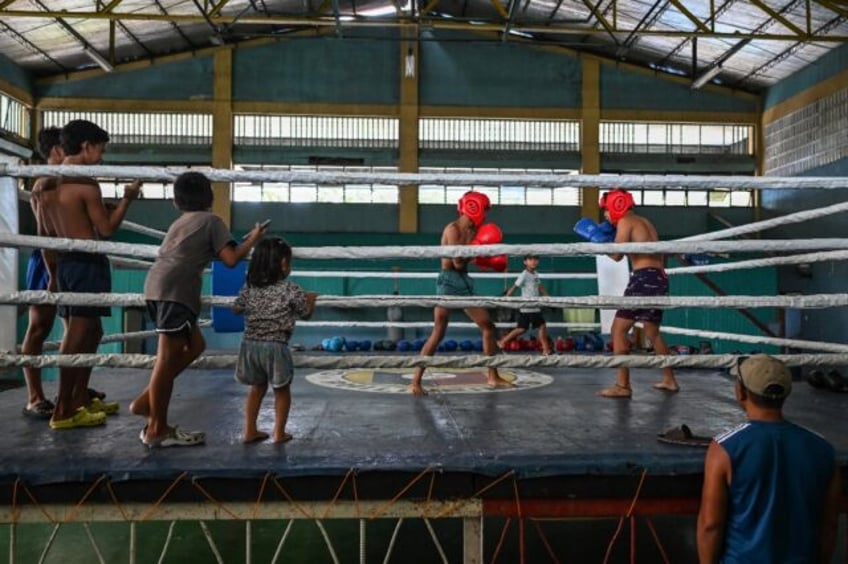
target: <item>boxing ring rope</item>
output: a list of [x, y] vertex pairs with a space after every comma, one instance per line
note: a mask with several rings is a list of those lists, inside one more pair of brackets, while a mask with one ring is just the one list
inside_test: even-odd
[[[603, 309], [669, 309], [685, 307], [743, 309], [762, 307], [780, 307], [796, 309], [809, 309], [848, 306], [848, 293], [830, 294], [759, 296], [586, 296], [523, 298], [509, 297], [419, 296], [375, 295], [344, 296], [328, 295], [319, 296], [315, 306], [342, 309], [356, 309], [365, 307], [382, 308], [390, 306], [460, 309], [475, 308], [496, 308], [517, 309], [535, 307]], [[118, 306], [145, 307], [146, 303], [143, 294], [99, 294], [64, 292], [56, 293], [40, 291], [21, 291], [0, 294], [0, 305], [28, 304], [41, 305], [99, 306], [103, 307]], [[205, 305], [231, 307], [236, 296], [203, 296], [200, 301]]]
[[343, 185], [347, 183], [397, 185], [422, 184], [479, 186], [530, 185], [536, 187], [581, 187], [606, 189], [624, 187], [632, 190], [655, 189], [715, 189], [717, 184], [724, 190], [848, 189], [848, 177], [774, 177], [683, 175], [586, 175], [531, 173], [414, 173], [386, 172], [284, 171], [257, 170], [243, 171], [197, 167], [193, 168], [97, 165], [93, 166], [75, 165], [22, 165], [6, 163], [0, 165], [0, 176], [25, 177], [62, 176], [82, 176], [112, 178], [129, 178], [149, 181], [172, 182], [183, 172], [201, 172], [214, 182], [280, 182], [331, 185]]
[[[721, 369], [733, 367], [741, 355], [730, 354], [690, 355], [606, 355], [584, 354], [554, 355], [523, 355], [505, 354], [492, 356], [482, 355], [453, 355], [423, 356], [395, 355], [337, 355], [292, 353], [294, 365], [299, 368], [323, 369], [412, 368], [421, 366], [431, 368], [477, 368], [486, 367], [509, 368], [561, 368], [565, 367], [594, 369], [628, 367], [635, 368], [702, 368]], [[102, 367], [152, 369], [156, 359], [155, 355], [124, 354], [23, 355], [0, 353], [0, 367], [32, 366], [41, 368], [62, 366], [79, 367]], [[790, 366], [838, 366], [848, 364], [848, 353], [815, 354], [800, 353], [789, 355], [772, 355]], [[202, 355], [190, 367], [209, 369], [230, 369], [236, 366], [238, 355]]]
[[[723, 241], [664, 241], [641, 243], [597, 243], [489, 245], [417, 246], [349, 246], [297, 247], [293, 249], [294, 257], [304, 259], [436, 259], [446, 257], [461, 257], [465, 258], [502, 255], [523, 256], [529, 254], [540, 256], [584, 256], [604, 254], [678, 254], [729, 253], [848, 250], [848, 238], [819, 238], [813, 239], [745, 240]], [[137, 258], [157, 258], [158, 246], [80, 239], [69, 239], [0, 233], [0, 246], [113, 254]]]

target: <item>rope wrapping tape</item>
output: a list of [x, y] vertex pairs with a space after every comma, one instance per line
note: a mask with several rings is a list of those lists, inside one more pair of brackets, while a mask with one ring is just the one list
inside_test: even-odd
[[546, 187], [595, 187], [610, 189], [624, 186], [629, 189], [714, 189], [718, 184], [722, 189], [739, 190], [789, 189], [848, 189], [848, 177], [790, 177], [710, 176], [660, 175], [590, 175], [506, 173], [405, 173], [286, 171], [238, 171], [222, 169], [115, 166], [35, 165], [0, 164], [0, 176], [27, 177], [54, 176], [89, 176], [102, 178], [133, 179], [152, 181], [173, 182], [179, 174], [189, 171], [202, 172], [213, 182], [281, 182], [335, 185], [369, 183], [395, 185], [417, 184], [498, 186], [511, 185]]
[[[411, 246], [342, 247], [338, 246], [312, 247], [299, 247], [294, 249], [294, 257], [306, 259], [386, 259], [400, 258], [415, 259], [434, 259], [446, 257], [469, 257], [502, 255], [519, 256], [530, 254], [541, 256], [585, 256], [603, 254], [670, 254], [780, 252], [837, 250], [848, 250], [848, 238], [822, 238], [812, 239], [718, 241], [665, 241], [645, 243], [587, 243], [508, 245]], [[139, 258], [157, 258], [158, 246], [89, 240], [41, 237], [4, 233], [0, 233], [0, 247], [18, 247], [111, 254]]]
[[[702, 355], [664, 356], [626, 355], [617, 356], [572, 354], [566, 355], [520, 355], [414, 356], [312, 355], [295, 353], [293, 357], [295, 366], [299, 368], [327, 369], [348, 368], [413, 368], [418, 366], [433, 367], [471, 368], [486, 367], [513, 368], [531, 367], [546, 368], [566, 367], [599, 369], [624, 367], [643, 368], [701, 368], [720, 369], [735, 366], [738, 355]], [[98, 367], [151, 369], [155, 362], [155, 356], [134, 354], [92, 354], [35, 356], [1, 353], [0, 358], [0, 367], [32, 366], [37, 367]], [[838, 366], [848, 364], [848, 354], [795, 354], [797, 355], [774, 355], [789, 366]], [[214, 369], [227, 369], [234, 368], [238, 359], [237, 355], [215, 355], [200, 358], [191, 365], [195, 368]]]
[[[365, 295], [361, 296], [319, 296], [315, 304], [320, 307], [351, 309], [372, 307], [384, 308], [389, 306], [460, 309], [479, 307], [517, 309], [528, 307], [626, 309], [669, 309], [685, 307], [743, 309], [761, 307], [781, 307], [797, 309], [811, 309], [848, 306], [848, 293], [831, 294], [764, 296], [659, 296], [655, 297], [637, 296], [598, 296], [515, 298], [491, 298], [481, 297]], [[61, 305], [114, 307], [122, 306], [144, 307], [146, 303], [142, 294], [117, 294], [53, 293], [42, 291], [21, 291], [0, 294], [0, 304]], [[204, 296], [201, 303], [214, 306], [232, 306], [235, 296]]]

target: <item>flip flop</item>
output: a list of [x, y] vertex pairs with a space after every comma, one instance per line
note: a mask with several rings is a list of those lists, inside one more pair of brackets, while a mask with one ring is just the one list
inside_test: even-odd
[[197, 446], [205, 443], [205, 432], [192, 432], [180, 430], [175, 426], [169, 430], [169, 433], [165, 436], [150, 440], [142, 439], [142, 442], [150, 448], [162, 448], [182, 446]]
[[22, 410], [23, 415], [30, 418], [42, 420], [48, 420], [52, 417], [53, 411], [55, 407], [53, 403], [46, 399], [37, 403], [31, 409], [25, 406]]
[[833, 392], [842, 393], [848, 392], [848, 381], [835, 369], [829, 371], [824, 377], [824, 382], [827, 389]]
[[694, 435], [691, 430], [687, 425], [684, 424], [678, 427], [670, 429], [667, 431], [658, 435], [657, 439], [661, 442], [670, 444], [694, 447], [708, 447], [713, 437], [698, 436]]
[[816, 388], [821, 389], [827, 387], [827, 382], [825, 381], [824, 374], [819, 370], [813, 370], [808, 374], [806, 379], [807, 383]]

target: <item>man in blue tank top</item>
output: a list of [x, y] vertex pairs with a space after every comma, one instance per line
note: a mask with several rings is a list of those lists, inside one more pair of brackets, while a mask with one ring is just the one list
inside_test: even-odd
[[736, 397], [747, 414], [747, 422], [714, 438], [706, 455], [701, 507], [698, 519], [697, 541], [700, 563], [830, 563], [835, 544], [840, 478], [833, 446], [819, 435], [783, 419], [782, 406], [791, 389], [791, 373], [781, 361], [767, 355], [756, 355], [741, 360], [730, 373], [736, 377], [735, 388]]

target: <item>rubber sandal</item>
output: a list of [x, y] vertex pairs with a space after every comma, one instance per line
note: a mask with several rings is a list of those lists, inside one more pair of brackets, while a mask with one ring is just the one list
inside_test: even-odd
[[103, 413], [107, 415], [117, 414], [120, 406], [118, 402], [105, 402], [98, 398], [93, 398], [86, 408], [89, 412], [96, 413]]
[[833, 392], [843, 393], [848, 392], [848, 382], [841, 374], [841, 373], [834, 369], [829, 371], [823, 378], [827, 389]]
[[35, 404], [31, 409], [26, 406], [22, 408], [22, 414], [27, 417], [40, 420], [48, 420], [52, 417], [53, 411], [55, 407], [53, 403], [48, 400], [43, 400]]
[[150, 440], [146, 440], [146, 436], [143, 442], [150, 448], [163, 448], [183, 446], [197, 446], [205, 443], [205, 432], [199, 432], [183, 431], [176, 427], [171, 428], [168, 434], [163, 437]]
[[708, 447], [712, 439], [711, 437], [695, 436], [687, 425], [684, 424], [679, 427], [673, 428], [665, 432], [658, 435], [657, 439], [661, 442], [670, 444], [694, 447]]
[[815, 388], [821, 389], [827, 387], [827, 382], [825, 381], [824, 374], [819, 370], [812, 370], [807, 376], [806, 380], [809, 384]]
[[93, 413], [88, 411], [84, 408], [79, 408], [74, 416], [70, 418], [59, 420], [51, 420], [49, 424], [51, 429], [57, 430], [70, 429], [80, 427], [88, 427], [101, 425], [105, 423], [106, 419], [106, 415], [102, 413]]

